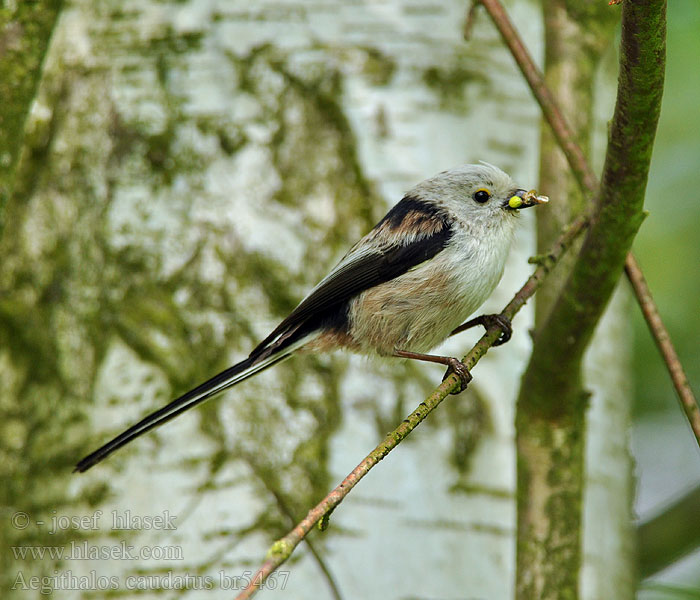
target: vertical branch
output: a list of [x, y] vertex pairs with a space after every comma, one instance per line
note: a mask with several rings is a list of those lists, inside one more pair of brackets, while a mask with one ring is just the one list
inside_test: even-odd
[[[584, 474], [585, 435], [584, 402], [574, 402], [567, 417], [552, 423], [534, 423], [527, 419], [527, 425], [518, 428], [520, 476], [527, 472], [529, 489], [548, 498], [549, 506], [541, 507], [520, 495], [518, 549], [522, 550], [525, 537], [529, 540], [550, 537], [550, 544], [533, 544], [518, 554], [518, 560], [535, 555], [537, 571], [520, 563], [515, 587], [520, 598], [546, 596], [545, 586], [553, 590], [578, 590], [578, 573], [582, 558], [582, 503]], [[604, 3], [585, 1], [573, 6], [565, 0], [547, 0], [542, 4], [545, 40], [544, 77], [546, 93], [557, 98], [556, 104], [552, 101], [569, 131], [574, 151], [583, 164], [587, 164], [592, 133], [594, 82], [601, 55], [610, 42], [617, 20], [617, 11], [611, 11]], [[559, 144], [559, 140], [543, 115], [541, 130], [539, 188], [547, 195], [560, 200], [547, 219], [537, 219], [537, 236], [538, 252], [542, 252], [564, 223], [584, 211], [590, 202], [590, 194], [579, 186], [575, 174], [568, 168], [567, 159]], [[580, 245], [560, 262], [538, 294], [535, 319], [536, 327], [542, 327], [576, 262]], [[586, 171], [584, 180], [597, 188], [594, 173]], [[556, 562], [547, 557], [554, 544], [559, 548]], [[565, 474], [552, 481], [552, 473]], [[541, 512], [548, 512], [549, 520], [543, 519]]]
[[537, 332], [530, 361], [521, 385], [516, 422], [518, 451], [518, 533], [516, 586], [519, 598], [577, 597], [580, 548], [584, 414], [587, 397], [582, 385], [581, 370], [583, 355], [620, 275], [628, 251], [643, 217], [642, 209], [650, 159], [662, 97], [665, 54], [665, 3], [661, 0], [645, 0], [623, 4], [620, 70], [617, 101], [611, 127], [602, 182], [591, 225], [574, 268], [546, 321]]
[[[584, 402], [571, 403], [569, 415], [555, 422], [537, 422], [519, 418], [517, 437], [519, 452], [519, 484], [533, 494], [547, 499], [547, 507], [534, 503], [521, 491], [519, 495], [518, 571], [516, 590], [519, 598], [546, 597], [549, 591], [578, 590], [578, 572], [582, 557], [581, 499], [583, 494], [585, 429]], [[592, 132], [594, 81], [601, 54], [608, 45], [618, 16], [603, 3], [586, 1], [572, 6], [565, 0], [547, 0], [542, 4], [545, 40], [544, 79], [535, 71], [531, 75], [543, 81], [542, 90], [550, 108], [559, 115], [559, 121], [567, 132], [571, 151], [586, 165]], [[539, 189], [551, 197], [560, 199], [546, 219], [537, 219], [537, 235], [538, 253], [546, 249], [563, 224], [586, 210], [590, 196], [579, 184], [573, 172], [568, 168], [567, 157], [560, 147], [561, 136], [551, 129], [543, 115], [541, 130]], [[565, 284], [577, 259], [578, 248], [560, 262], [538, 294], [536, 306], [536, 326], [541, 327]], [[586, 171], [583, 180], [597, 188], [596, 176]], [[556, 562], [548, 556], [555, 544], [558, 549]], [[527, 52], [522, 48], [526, 63]], [[553, 472], [560, 476], [553, 480]], [[530, 563], [521, 562], [530, 557]], [[548, 538], [550, 543], [540, 543]]]
[[[544, 80], [546, 93], [557, 98], [558, 109], [564, 113], [570, 128], [570, 137], [575, 143], [575, 151], [585, 164], [590, 150], [593, 116], [594, 82], [601, 55], [609, 45], [618, 19], [617, 11], [611, 11], [608, 6], [596, 0], [585, 0], [572, 6], [565, 0], [547, 0], [542, 3], [545, 41], [544, 64]], [[541, 127], [539, 186], [540, 192], [557, 199], [545, 218], [537, 218], [537, 237], [538, 253], [543, 252], [554, 240], [563, 226], [587, 208], [590, 194], [585, 188], [581, 189], [573, 172], [568, 168], [567, 157], [560, 147], [559, 140], [543, 115]], [[536, 305], [536, 325], [543, 323], [566, 280], [579, 252], [577, 248], [562, 260], [538, 294]], [[586, 173], [586, 178], [597, 189], [594, 173]]]

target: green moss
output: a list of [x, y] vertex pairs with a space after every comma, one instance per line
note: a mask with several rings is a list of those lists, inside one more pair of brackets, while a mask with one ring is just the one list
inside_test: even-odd
[[151, 37], [148, 42], [142, 49], [144, 53], [150, 56], [161, 56], [168, 57], [188, 53], [200, 49], [204, 34], [201, 32], [194, 31], [176, 32], [169, 25], [160, 36]]
[[467, 392], [455, 398], [445, 406], [438, 417], [444, 416], [445, 420], [441, 426], [452, 430], [452, 440], [451, 461], [453, 465], [461, 475], [467, 475], [470, 471], [475, 453], [483, 439], [487, 435], [493, 430], [493, 426], [486, 401], [476, 390], [475, 386], [470, 386]]
[[180, 99], [169, 93], [166, 87], [164, 91], [167, 99], [165, 107], [168, 112], [166, 123], [160, 131], [154, 132], [149, 125], [135, 120], [129, 121], [115, 112], [110, 133], [113, 144], [112, 157], [117, 161], [127, 158], [132, 159], [135, 152], [141, 155], [149, 172], [150, 184], [155, 188], [171, 185], [176, 175], [197, 173], [204, 168], [204, 163], [199, 153], [181, 139], [178, 134], [184, 121], [179, 109]]
[[528, 576], [517, 579], [517, 598], [578, 598], [578, 576], [581, 564], [581, 516], [582, 506], [584, 437], [582, 426], [577, 422], [555, 423], [526, 415], [519, 411], [516, 424], [518, 451], [518, 487], [517, 496], [518, 514], [517, 571]]
[[460, 482], [451, 486], [449, 491], [453, 494], [462, 494], [471, 496], [476, 495], [484, 496], [497, 499], [512, 501], [515, 495], [510, 491], [491, 487]]
[[468, 86], [476, 85], [483, 86], [488, 85], [488, 79], [479, 71], [470, 69], [462, 63], [442, 67], [432, 66], [424, 70], [422, 79], [426, 86], [440, 98], [440, 107], [445, 110], [449, 110], [460, 113], [464, 112], [469, 108], [466, 94]]
[[365, 58], [362, 69], [362, 73], [371, 84], [377, 86], [384, 86], [390, 83], [396, 69], [396, 62], [393, 58], [376, 48], [368, 47], [362, 48], [365, 54]]
[[542, 598], [578, 598], [578, 577], [581, 566], [581, 524], [583, 484], [583, 449], [582, 430], [577, 426], [558, 429], [554, 437], [557, 441], [550, 455], [551, 461], [547, 479], [551, 490], [545, 502], [545, 513], [549, 527], [548, 535], [544, 541], [543, 555], [551, 558], [545, 567], [548, 574]]
[[26, 120], [41, 78], [43, 61], [56, 23], [63, 4], [61, 0], [50, 0], [46, 2], [20, 2], [13, 8], [0, 9], [0, 96], [3, 100], [0, 112], [0, 202], [0, 236], [3, 231], [6, 206], [14, 187], [15, 172], [24, 138]]

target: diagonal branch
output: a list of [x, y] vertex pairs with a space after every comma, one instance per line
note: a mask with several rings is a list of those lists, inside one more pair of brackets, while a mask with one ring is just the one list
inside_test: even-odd
[[629, 280], [633, 287], [645, 319], [651, 331], [655, 342], [667, 366], [683, 409], [699, 446], [700, 446], [700, 408], [691, 388], [681, 362], [676, 352], [667, 330], [664, 325], [647, 283], [639, 266], [633, 256], [629, 254], [625, 263], [625, 271]]
[[[243, 600], [251, 597], [264, 586], [266, 579], [289, 558], [296, 547], [309, 533], [318, 521], [324, 526], [329, 515], [360, 480], [426, 418], [451, 392], [459, 387], [461, 380], [453, 373], [393, 431], [372, 452], [366, 456], [350, 474], [317, 505], [285, 536], [272, 545], [264, 563], [251, 579], [251, 583], [237, 596], [237, 600]], [[538, 258], [538, 266], [530, 277], [504, 309], [502, 314], [512, 319], [535, 292], [575, 239], [588, 226], [588, 219], [581, 215], [569, 225], [548, 253]], [[495, 326], [488, 330], [462, 360], [471, 370], [501, 336], [501, 327]]]
[[575, 136], [552, 93], [547, 86], [543, 76], [531, 57], [520, 36], [515, 29], [500, 0], [475, 0], [474, 7], [480, 4], [484, 7], [495, 25], [517, 64], [550, 127], [554, 136], [565, 155], [572, 171], [583, 192], [593, 196], [597, 193], [599, 186], [597, 178], [588, 164], [583, 152], [575, 140]]
[[[532, 59], [499, 0], [476, 0], [475, 4], [482, 4], [497, 28], [531, 89], [554, 136], [566, 157], [570, 167], [582, 191], [594, 198], [599, 190], [599, 183], [579, 146], [575, 141], [575, 137], [556, 101], [546, 85], [542, 75]], [[634, 255], [630, 251], [625, 260], [625, 270], [650, 331], [661, 353], [682, 407], [695, 436], [698, 445], [700, 445], [700, 410], [673, 344]]]
[[[293, 511], [283, 494], [277, 483], [272, 483], [269, 473], [265, 473], [253, 456], [248, 456], [247, 462], [274, 498], [281, 513], [286, 516], [289, 522], [293, 525], [296, 521]], [[305, 539], [306, 543], [313, 558], [316, 562], [327, 582], [332, 596], [334, 600], [342, 600], [342, 596], [339, 588], [331, 572], [324, 559], [313, 543], [309, 539]]]

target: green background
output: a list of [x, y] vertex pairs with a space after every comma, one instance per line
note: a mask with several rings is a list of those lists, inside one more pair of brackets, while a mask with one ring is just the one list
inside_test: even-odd
[[[673, 0], [669, 6], [667, 73], [666, 85], [656, 144], [654, 151], [645, 207], [650, 213], [634, 243], [634, 249], [696, 394], [700, 388], [700, 277], [700, 5], [697, 0]], [[651, 339], [639, 310], [635, 306], [635, 409], [638, 415], [652, 411], [677, 410], [676, 401], [668, 376]]]

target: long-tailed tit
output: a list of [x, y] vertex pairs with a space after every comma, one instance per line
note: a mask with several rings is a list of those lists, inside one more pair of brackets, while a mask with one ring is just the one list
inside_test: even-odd
[[364, 354], [409, 358], [445, 364], [462, 379], [462, 390], [471, 378], [466, 366], [455, 358], [425, 353], [451, 335], [477, 324], [488, 326], [495, 320], [504, 330], [501, 344], [510, 337], [510, 323], [500, 315], [484, 315], [460, 325], [492, 292], [501, 278], [520, 209], [546, 202], [546, 198], [518, 188], [507, 174], [492, 165], [481, 163], [448, 170], [420, 183], [407, 193], [368, 234], [352, 247], [336, 266], [266, 338], [244, 359], [149, 415], [79, 462], [74, 470], [83, 472], [132, 440], [224, 390], [301, 351], [325, 352], [341, 348]]

